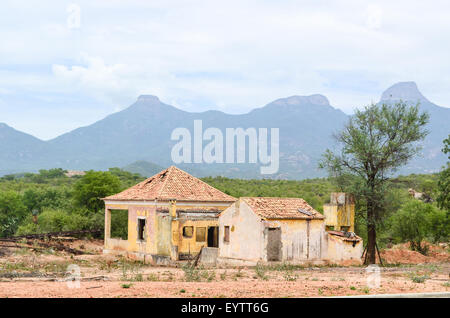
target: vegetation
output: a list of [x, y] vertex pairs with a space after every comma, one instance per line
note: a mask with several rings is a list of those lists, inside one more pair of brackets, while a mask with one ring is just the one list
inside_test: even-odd
[[397, 237], [398, 241], [407, 241], [410, 243], [411, 249], [419, 252], [423, 254], [427, 254], [427, 246], [422, 242], [427, 238], [436, 242], [437, 241], [442, 238], [446, 239], [448, 236], [448, 231], [449, 227], [446, 223], [446, 217], [445, 212], [439, 209], [434, 205], [417, 200], [412, 199], [404, 204], [400, 210], [391, 216], [392, 228], [392, 233]]
[[447, 139], [444, 140], [444, 147], [442, 150], [443, 153], [448, 155], [449, 160], [447, 163], [447, 167], [443, 169], [443, 170], [440, 174], [438, 184], [439, 194], [437, 198], [438, 205], [443, 209], [449, 211], [450, 209], [450, 134]]
[[[0, 178], [0, 237], [33, 233], [41, 233], [57, 231], [100, 229], [104, 227], [103, 203], [100, 199], [108, 195], [116, 193], [144, 179], [142, 176], [124, 171], [118, 168], [111, 168], [108, 172], [98, 171], [89, 171], [83, 176], [66, 177], [64, 169], [39, 170], [39, 173], [28, 173], [9, 175]], [[112, 225], [112, 233], [123, 237], [123, 219]]]
[[367, 260], [368, 264], [374, 264], [376, 256], [377, 226], [384, 219], [389, 204], [386, 200], [389, 196], [386, 182], [391, 174], [397, 169], [405, 164], [419, 152], [420, 148], [416, 142], [423, 140], [427, 133], [424, 128], [430, 116], [426, 113], [419, 114], [419, 106], [409, 106], [405, 103], [399, 102], [394, 105], [378, 104], [373, 104], [355, 112], [341, 132], [336, 135], [336, 139], [342, 148], [340, 153], [333, 153], [328, 149], [319, 167], [328, 169], [331, 175], [338, 176], [340, 181], [345, 181], [344, 189], [355, 194], [362, 207], [365, 211], [364, 216], [367, 228]]
[[[62, 169], [42, 170], [37, 173], [25, 173], [0, 177], [0, 237], [37, 233], [72, 230], [103, 229], [104, 223], [103, 202], [101, 198], [129, 187], [143, 180], [142, 176], [124, 171], [118, 168], [112, 168], [106, 172], [92, 171], [83, 176], [67, 177]], [[406, 176], [400, 176], [386, 180], [386, 189], [389, 189], [384, 201], [387, 218], [377, 226], [379, 245], [412, 241], [417, 242], [419, 237], [422, 246], [424, 240], [435, 241], [447, 241], [449, 233], [448, 209], [438, 208], [437, 199], [444, 194], [438, 185], [441, 179], [441, 174], [413, 174]], [[329, 202], [331, 192], [340, 191], [353, 181], [350, 177], [337, 177], [298, 180], [245, 180], [220, 177], [208, 177], [202, 179], [207, 183], [235, 197], [248, 196], [302, 197], [317, 210], [322, 213], [324, 204]], [[122, 211], [112, 211], [115, 215], [112, 220], [111, 233], [113, 237], [127, 238], [127, 214]], [[356, 233], [367, 240], [364, 200], [359, 200], [357, 204]], [[185, 271], [187, 280], [214, 279], [213, 273], [208, 273], [208, 277], [203, 277], [203, 271], [186, 266]], [[285, 279], [288, 281], [296, 279], [292, 272], [297, 268], [287, 264], [280, 264], [275, 270], [285, 271]], [[407, 192], [410, 188], [428, 195], [422, 200], [412, 200]], [[267, 273], [265, 268], [258, 266], [255, 270], [255, 276], [264, 279]], [[419, 229], [419, 236], [406, 234], [406, 229], [411, 234], [417, 233], [415, 226]], [[126, 264], [123, 269], [128, 273], [133, 270]], [[420, 209], [422, 217], [417, 217], [413, 212]], [[140, 279], [139, 273], [132, 273], [136, 280]], [[404, 227], [405, 222], [412, 224], [412, 228]]]

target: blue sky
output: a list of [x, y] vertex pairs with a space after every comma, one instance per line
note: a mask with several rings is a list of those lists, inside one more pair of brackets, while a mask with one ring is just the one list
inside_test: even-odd
[[133, 103], [140, 94], [158, 95], [162, 101], [188, 111], [215, 109], [231, 113], [243, 113], [282, 97], [320, 93], [327, 96], [331, 104], [350, 114], [355, 107], [378, 101], [383, 90], [398, 81], [415, 81], [424, 95], [437, 105], [450, 106], [450, 2], [446, 1], [351, 1], [234, 1], [181, 1], [105, 0], [87, 1], [3, 0], [0, 8], [0, 120], [15, 128], [46, 140], [81, 126], [88, 125]]

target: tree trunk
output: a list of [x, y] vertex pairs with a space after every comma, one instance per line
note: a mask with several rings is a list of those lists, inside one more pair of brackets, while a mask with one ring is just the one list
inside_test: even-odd
[[365, 265], [374, 264], [376, 263], [376, 229], [375, 210], [375, 206], [376, 206], [374, 202], [369, 202], [372, 200], [369, 200], [367, 204], [367, 231], [368, 235], [367, 250], [367, 256], [365, 261]]
[[366, 265], [373, 264], [377, 263], [376, 262], [376, 228], [374, 223], [368, 223], [367, 228], [368, 233], [367, 252]]

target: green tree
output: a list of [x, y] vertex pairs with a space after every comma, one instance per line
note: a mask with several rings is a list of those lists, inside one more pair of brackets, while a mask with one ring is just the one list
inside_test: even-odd
[[[438, 183], [438, 191], [439, 193], [437, 198], [437, 202], [440, 207], [445, 210], [448, 214], [450, 210], [450, 161], [448, 161], [446, 168], [440, 173]], [[448, 159], [450, 160], [450, 134], [447, 139], [444, 140], [444, 147], [441, 151], [445, 154], [448, 154]]]
[[362, 208], [365, 218], [367, 230], [367, 260], [368, 264], [374, 264], [376, 259], [376, 235], [377, 225], [384, 219], [385, 205], [385, 196], [387, 189], [386, 182], [390, 174], [410, 160], [420, 149], [416, 142], [424, 139], [427, 133], [424, 127], [427, 123], [429, 118], [428, 113], [419, 113], [419, 105], [409, 107], [406, 103], [400, 102], [393, 105], [380, 104], [367, 106], [362, 110], [357, 110], [343, 129], [335, 138], [342, 147], [340, 153], [334, 153], [327, 149], [318, 167], [327, 168], [332, 176], [338, 176], [351, 173], [355, 178], [350, 189], [356, 195], [357, 199], [363, 202]]
[[87, 172], [84, 176], [75, 183], [74, 188], [74, 199], [78, 206], [86, 208], [90, 211], [97, 212], [104, 208], [104, 204], [101, 198], [117, 193], [121, 190], [121, 186], [120, 179], [109, 172], [97, 171], [91, 171], [93, 170]]
[[0, 237], [5, 237], [13, 235], [16, 231], [19, 225], [26, 216], [27, 213], [26, 208], [22, 201], [22, 197], [14, 191], [8, 191], [6, 192], [0, 192]]

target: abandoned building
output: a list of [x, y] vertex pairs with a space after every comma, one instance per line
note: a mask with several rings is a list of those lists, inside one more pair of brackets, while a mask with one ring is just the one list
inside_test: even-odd
[[255, 261], [284, 261], [318, 259], [322, 258], [322, 243], [325, 233], [323, 222], [324, 216], [315, 210], [302, 199], [296, 198], [250, 197], [244, 197], [237, 201], [220, 215], [219, 225], [222, 230], [219, 236], [219, 257]]
[[[354, 201], [350, 195], [343, 193], [331, 193], [331, 204], [324, 206], [325, 216], [316, 211], [305, 201], [299, 198], [248, 197], [239, 199], [232, 205], [221, 213], [219, 219], [219, 262], [234, 262], [238, 261], [254, 263], [259, 261], [318, 262], [325, 261], [360, 260], [362, 252], [362, 239], [353, 233], [354, 225]], [[330, 224], [326, 223], [329, 217]]]
[[[120, 251], [126, 252], [128, 256], [157, 263], [169, 260], [177, 260], [198, 254], [203, 246], [218, 247], [218, 214], [233, 203], [236, 199], [220, 191], [176, 167], [172, 166], [132, 187], [114, 195], [104, 198], [105, 206], [105, 252]], [[121, 210], [128, 214], [128, 240], [111, 237], [111, 219]]]
[[[209, 263], [223, 262], [228, 263], [284, 261], [293, 262], [337, 261], [353, 259], [360, 259], [362, 252], [362, 239], [354, 234], [354, 201], [352, 196], [344, 193], [332, 193], [330, 204], [324, 205], [324, 215], [315, 210], [305, 200], [298, 198], [247, 197], [236, 199], [226, 194], [185, 172], [173, 166], [128, 189], [103, 199], [105, 203], [105, 241], [104, 252], [122, 252], [131, 257], [154, 263], [165, 263], [169, 260], [175, 261], [194, 257], [202, 251], [202, 258]], [[111, 222], [118, 213], [124, 213], [128, 215], [127, 239], [115, 237], [111, 237]]]

